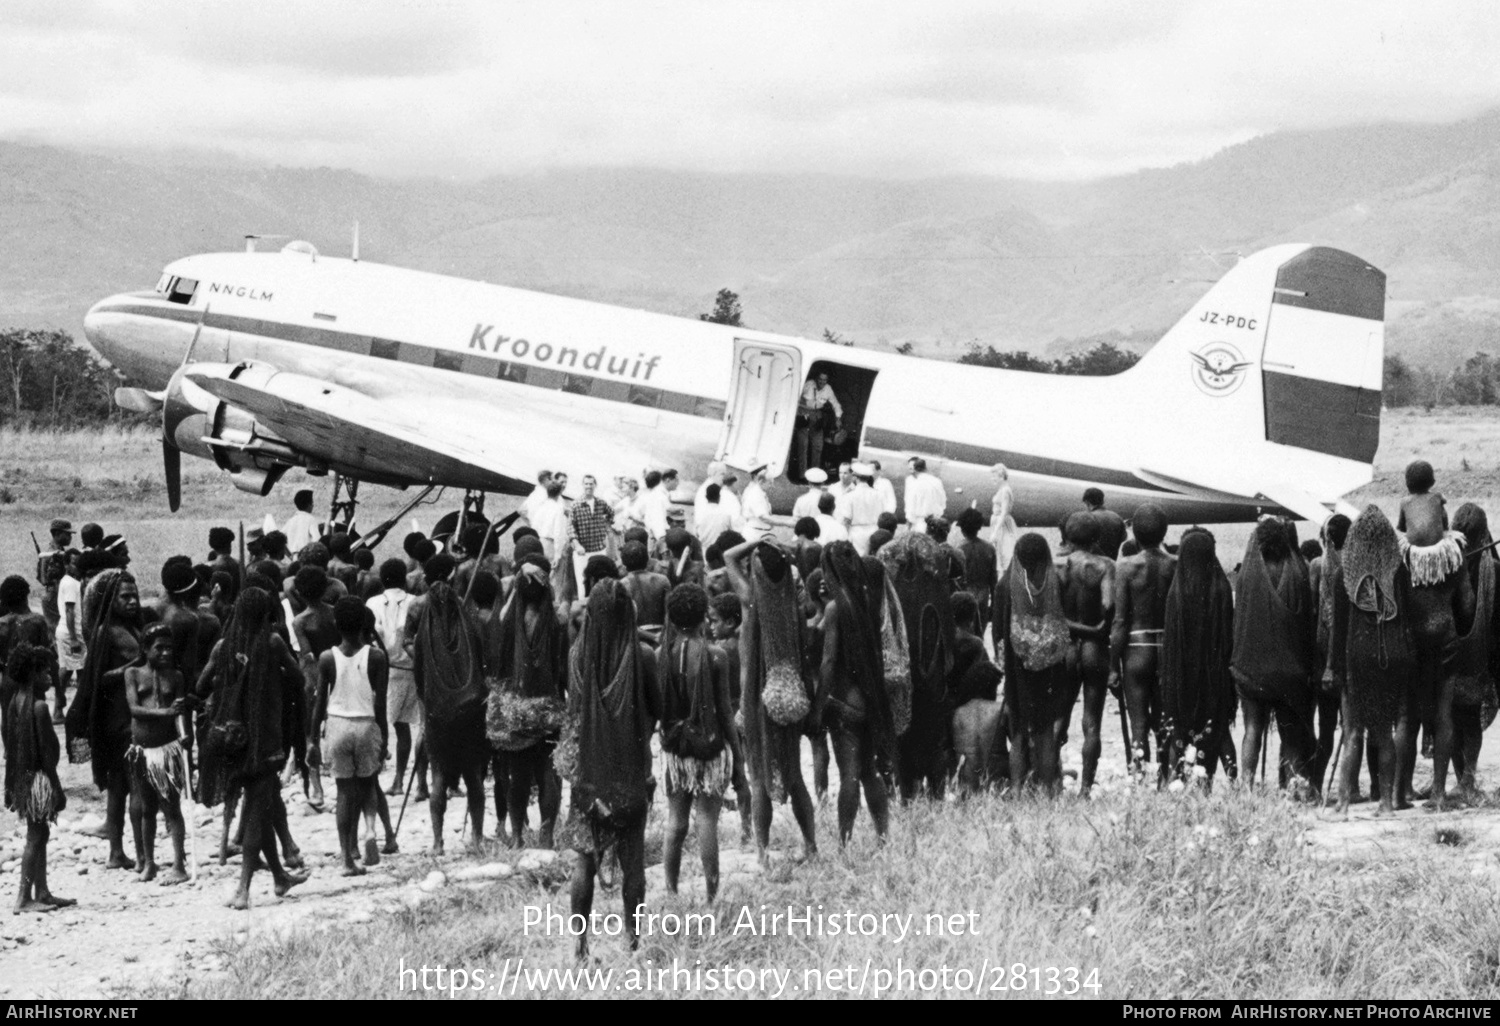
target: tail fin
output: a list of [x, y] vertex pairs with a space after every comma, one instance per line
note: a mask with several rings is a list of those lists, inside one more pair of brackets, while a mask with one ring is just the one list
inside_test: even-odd
[[1357, 257], [1329, 247], [1276, 246], [1245, 258], [1216, 284], [1124, 377], [1140, 389], [1135, 399], [1143, 413], [1165, 428], [1143, 459], [1177, 468], [1171, 477], [1215, 492], [1276, 498], [1276, 491], [1330, 501], [1370, 481], [1379, 435], [1383, 369], [1385, 274]]

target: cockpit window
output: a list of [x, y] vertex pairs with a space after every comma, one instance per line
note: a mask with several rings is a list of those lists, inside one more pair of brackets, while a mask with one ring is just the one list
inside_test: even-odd
[[191, 303], [198, 284], [198, 280], [179, 277], [172, 277], [169, 282], [166, 290], [168, 300], [175, 303], [186, 304]]

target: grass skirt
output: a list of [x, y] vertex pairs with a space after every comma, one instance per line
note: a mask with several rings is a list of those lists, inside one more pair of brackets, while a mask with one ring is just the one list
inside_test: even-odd
[[686, 794], [721, 797], [733, 782], [733, 759], [731, 750], [726, 746], [717, 756], [706, 760], [663, 752], [663, 777], [666, 794], [672, 796]]
[[1402, 535], [1398, 535], [1403, 555], [1411, 575], [1413, 587], [1431, 587], [1442, 583], [1449, 575], [1463, 566], [1463, 534], [1449, 531], [1441, 541], [1429, 546], [1412, 546]]
[[30, 779], [23, 778], [17, 782], [14, 793], [15, 811], [19, 818], [30, 824], [55, 823], [59, 811], [65, 807], [65, 796], [48, 773], [36, 772], [30, 775]]
[[148, 748], [132, 744], [126, 754], [126, 761], [133, 779], [139, 786], [149, 786], [162, 799], [171, 800], [180, 796], [187, 787], [183, 775], [183, 751], [179, 742], [174, 740], [158, 747]]

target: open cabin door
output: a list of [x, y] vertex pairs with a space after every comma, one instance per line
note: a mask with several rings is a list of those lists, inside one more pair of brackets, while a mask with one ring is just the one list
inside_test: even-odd
[[766, 465], [770, 477], [775, 478], [783, 472], [793, 433], [801, 384], [801, 352], [794, 347], [736, 339], [734, 350], [735, 361], [724, 427], [716, 459], [745, 472]]

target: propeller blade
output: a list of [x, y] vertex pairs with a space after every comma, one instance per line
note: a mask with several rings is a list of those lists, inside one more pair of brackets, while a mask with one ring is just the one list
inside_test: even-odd
[[162, 442], [163, 460], [170, 512], [177, 512], [181, 504], [181, 453], [168, 439], [163, 438]]
[[165, 391], [155, 392], [133, 387], [122, 387], [115, 389], [113, 397], [116, 407], [138, 413], [151, 414], [161, 412], [165, 397]]

